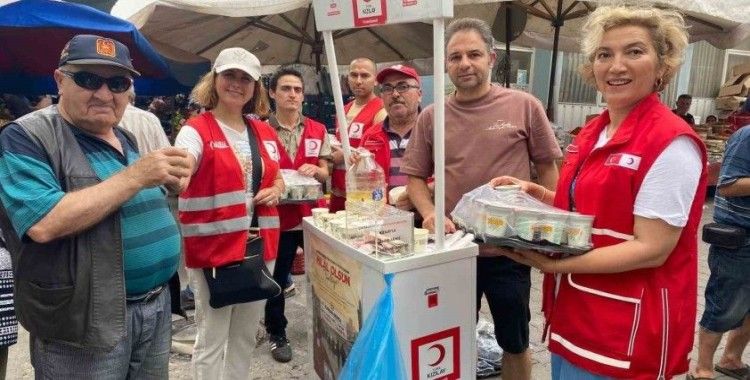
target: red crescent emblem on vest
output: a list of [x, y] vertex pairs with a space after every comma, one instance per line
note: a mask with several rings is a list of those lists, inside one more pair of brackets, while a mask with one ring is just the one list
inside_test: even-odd
[[352, 123], [349, 129], [349, 133], [350, 137], [359, 138], [362, 136], [363, 130], [364, 125], [361, 123]]

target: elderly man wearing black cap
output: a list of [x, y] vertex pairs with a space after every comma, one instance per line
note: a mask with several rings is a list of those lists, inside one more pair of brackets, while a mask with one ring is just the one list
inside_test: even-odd
[[165, 191], [179, 192], [180, 180], [192, 172], [185, 150], [166, 148], [140, 156], [133, 136], [118, 126], [126, 106], [134, 75], [139, 75], [132, 65], [128, 48], [118, 41], [93, 35], [77, 35], [64, 46], [55, 75], [61, 102], [17, 119], [0, 133], [0, 224], [12, 255], [15, 273], [16, 310], [19, 321], [31, 334], [31, 356], [37, 378], [85, 378], [108, 379], [139, 378], [167, 378], [171, 330], [169, 293], [165, 286], [179, 263], [180, 235], [167, 205]]

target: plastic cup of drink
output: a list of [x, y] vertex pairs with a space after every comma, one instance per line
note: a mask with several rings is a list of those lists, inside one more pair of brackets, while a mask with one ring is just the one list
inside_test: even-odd
[[332, 214], [328, 213], [329, 214], [322, 214], [318, 216], [318, 220], [315, 220], [316, 226], [321, 229], [328, 231], [329, 231], [330, 227], [330, 221], [334, 220], [335, 216], [336, 215]]
[[567, 230], [568, 246], [573, 247], [580, 248], [591, 247], [591, 235], [594, 218], [593, 216], [586, 215], [575, 213], [570, 213], [567, 224]]
[[485, 227], [488, 202], [482, 199], [478, 200], [472, 201], [473, 207], [471, 213], [469, 225], [468, 232], [475, 234], [477, 236], [484, 236], [486, 225]]
[[406, 193], [406, 187], [404, 186], [399, 186], [392, 188], [389, 192], [388, 196], [389, 194], [388, 200], [391, 205], [395, 205], [397, 201], [401, 198], [402, 195]]
[[320, 198], [321, 194], [320, 186], [318, 185], [305, 185], [304, 188], [304, 193], [303, 198], [306, 199], [312, 200]]
[[542, 215], [539, 211], [520, 208], [515, 210], [515, 229], [518, 237], [528, 241], [537, 241], [541, 238], [538, 226]]
[[298, 200], [303, 199], [305, 190], [304, 187], [298, 185], [296, 186], [291, 186], [290, 189], [290, 199], [294, 200]]
[[511, 230], [512, 220], [515, 211], [511, 208], [493, 204], [487, 204], [486, 208], [484, 228], [484, 235], [490, 237], [495, 237], [497, 238], [510, 236], [512, 234]]
[[561, 244], [566, 230], [566, 224], [568, 219], [568, 215], [563, 213], [549, 213], [542, 216], [541, 233], [541, 238], [551, 243], [557, 244]]
[[421, 228], [414, 228], [414, 247], [413, 251], [417, 254], [422, 253], [425, 251], [428, 240], [428, 230]]

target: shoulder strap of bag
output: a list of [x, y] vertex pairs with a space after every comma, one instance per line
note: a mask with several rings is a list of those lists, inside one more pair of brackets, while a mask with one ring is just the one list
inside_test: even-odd
[[[261, 185], [263, 168], [262, 163], [260, 148], [253, 128], [252, 121], [245, 119], [248, 128], [247, 129], [249, 142], [252, 152], [251, 151], [252, 163], [252, 184], [253, 196], [257, 195]], [[253, 215], [250, 227], [258, 227], [258, 220], [257, 213], [253, 212]]]

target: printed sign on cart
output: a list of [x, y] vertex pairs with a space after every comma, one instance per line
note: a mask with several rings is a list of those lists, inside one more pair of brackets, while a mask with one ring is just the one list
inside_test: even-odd
[[359, 332], [362, 321], [362, 303], [361, 298], [362, 286], [361, 263], [337, 251], [323, 240], [313, 235], [309, 235], [309, 243], [312, 250], [308, 276], [311, 284], [313, 349], [313, 367], [320, 379], [337, 378]]
[[460, 327], [456, 327], [434, 333], [412, 340], [411, 345], [411, 360], [412, 366], [411, 371], [412, 375], [411, 380], [452, 380], [460, 378]]
[[387, 17], [387, 7], [386, 0], [352, 0], [354, 7], [354, 25], [357, 27], [363, 27], [373, 25], [384, 24]]
[[424, 21], [436, 18], [453, 18], [453, 0], [313, 0], [313, 7], [315, 15], [316, 25], [319, 31], [328, 31], [373, 26], [385, 24], [391, 24]]

